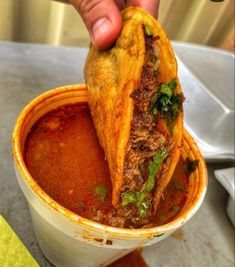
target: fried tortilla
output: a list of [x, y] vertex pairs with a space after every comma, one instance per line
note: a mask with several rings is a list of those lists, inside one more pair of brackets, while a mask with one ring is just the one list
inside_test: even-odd
[[131, 7], [122, 11], [123, 27], [121, 34], [113, 47], [105, 51], [99, 51], [91, 45], [85, 68], [85, 79], [88, 87], [89, 99], [89, 106], [100, 143], [104, 150], [109, 166], [113, 187], [112, 202], [117, 211], [117, 220], [113, 221], [113, 226], [123, 226], [127, 220], [131, 220], [133, 227], [148, 225], [157, 210], [158, 203], [164, 195], [164, 191], [171, 178], [179, 158], [182, 140], [183, 116], [182, 103], [184, 99], [177, 76], [177, 65], [173, 50], [166, 34], [156, 20], [141, 8]]

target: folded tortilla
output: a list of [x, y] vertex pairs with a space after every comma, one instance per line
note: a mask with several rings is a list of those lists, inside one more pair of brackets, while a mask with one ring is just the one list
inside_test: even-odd
[[92, 45], [90, 49], [85, 68], [85, 79], [88, 87], [89, 105], [94, 123], [100, 143], [104, 150], [109, 166], [113, 186], [112, 201], [114, 207], [127, 212], [127, 207], [136, 211], [131, 215], [136, 221], [149, 218], [156, 212], [158, 204], [171, 178], [179, 158], [182, 139], [183, 112], [182, 107], [183, 97], [177, 75], [177, 63], [169, 39], [158, 22], [150, 15], [141, 8], [131, 7], [122, 11], [123, 27], [121, 34], [113, 47], [105, 51], [99, 51]]

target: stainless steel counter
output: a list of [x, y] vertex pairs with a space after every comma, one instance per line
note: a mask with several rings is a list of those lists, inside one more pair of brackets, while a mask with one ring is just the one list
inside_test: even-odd
[[[41, 266], [52, 266], [44, 257], [39, 248], [35, 237], [29, 212], [26, 202], [17, 183], [15, 176], [11, 151], [11, 136], [15, 121], [22, 108], [31, 100], [36, 96], [52, 88], [64, 85], [79, 83], [83, 83], [83, 66], [87, 51], [86, 49], [74, 48], [62, 48], [46, 46], [0, 42], [0, 212], [6, 219]], [[201, 267], [205, 266], [210, 267], [225, 267], [234, 266], [234, 229], [228, 218], [225, 210], [226, 208], [228, 194], [225, 190], [214, 177], [213, 170], [232, 166], [232, 163], [219, 163], [213, 164], [208, 164], [209, 180], [209, 185], [207, 194], [204, 202], [198, 213], [184, 226], [170, 237], [155, 245], [144, 248], [143, 253], [149, 266], [178, 267]], [[180, 51], [180, 45], [177, 45], [177, 51]], [[186, 49], [184, 45], [182, 52]]]

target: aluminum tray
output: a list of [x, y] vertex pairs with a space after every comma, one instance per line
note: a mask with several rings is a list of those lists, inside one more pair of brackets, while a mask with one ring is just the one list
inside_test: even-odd
[[[41, 266], [53, 267], [43, 256], [36, 241], [30, 216], [27, 204], [17, 184], [14, 171], [11, 153], [11, 135], [15, 120], [21, 109], [32, 99], [50, 88], [83, 82], [83, 67], [88, 49], [57, 47], [42, 45], [22, 44], [16, 43], [0, 42], [0, 117], [1, 121], [0, 140], [0, 193], [0, 212], [6, 219]], [[161, 242], [143, 249], [144, 256], [150, 267], [162, 266], [165, 267], [196, 267], [200, 266], [215, 267], [234, 267], [234, 229], [227, 218], [225, 211], [227, 197], [227, 193], [224, 189], [213, 176], [214, 170], [231, 167], [231, 165], [223, 163], [221, 164], [207, 164], [208, 168], [209, 182], [208, 191], [204, 202], [198, 213], [194, 216], [192, 220], [172, 235]], [[187, 48], [182, 44], [181, 50], [188, 58]], [[176, 44], [177, 52], [181, 49]]]
[[234, 54], [226, 52], [222, 50], [195, 45], [184, 44], [175, 41], [173, 45], [176, 52], [179, 69], [179, 77], [186, 100], [184, 105], [185, 113], [185, 126], [194, 138], [199, 146], [206, 160], [211, 161], [234, 160]]

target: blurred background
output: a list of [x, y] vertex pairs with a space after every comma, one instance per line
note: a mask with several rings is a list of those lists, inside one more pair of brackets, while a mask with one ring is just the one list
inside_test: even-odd
[[[62, 46], [79, 46], [84, 47], [89, 45], [89, 36], [85, 27], [79, 15], [72, 6], [48, 0], [5, 0], [0, 2], [0, 40], [21, 42], [39, 43]], [[161, 0], [159, 20], [172, 40], [176, 40], [207, 45], [234, 51], [234, 0], [225, 0], [222, 2], [214, 2], [207, 0]]]

